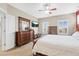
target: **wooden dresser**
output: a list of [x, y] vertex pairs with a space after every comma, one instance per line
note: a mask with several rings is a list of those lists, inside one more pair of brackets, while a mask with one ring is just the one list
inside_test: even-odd
[[34, 35], [34, 31], [33, 30], [30, 30], [26, 31], [20, 31], [16, 32], [16, 46], [21, 46], [30, 42], [33, 41], [34, 37], [33, 39]]

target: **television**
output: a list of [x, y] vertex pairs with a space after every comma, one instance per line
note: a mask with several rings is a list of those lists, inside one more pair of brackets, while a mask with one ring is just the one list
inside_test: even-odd
[[38, 27], [39, 25], [37, 21], [32, 21], [32, 27]]

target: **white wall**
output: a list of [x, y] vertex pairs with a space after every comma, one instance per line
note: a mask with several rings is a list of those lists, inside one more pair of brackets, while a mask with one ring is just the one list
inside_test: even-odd
[[[29, 15], [26, 13], [14, 7], [7, 4], [0, 4], [0, 10], [2, 10], [7, 14], [12, 15], [16, 17], [15, 24], [16, 25], [15, 28], [17, 32], [18, 30], [18, 16], [20, 16], [30, 20], [31, 22], [34, 21], [38, 21], [38, 19], [30, 15]], [[34, 27], [29, 26], [33, 29], [34, 29], [35, 33], [39, 32], [38, 31], [38, 28], [32, 28]], [[14, 38], [13, 40], [15, 40]], [[14, 34], [15, 34], [15, 33], [14, 32]], [[15, 43], [15, 42], [14, 41], [14, 43]]]
[[[31, 22], [30, 21], [30, 25], [32, 21], [38, 21], [38, 19], [33, 16], [30, 15], [14, 7], [8, 4], [3, 3], [1, 4], [0, 2], [0, 9], [4, 11], [5, 13], [15, 16], [16, 18], [16, 31], [18, 31], [18, 18], [17, 17], [20, 16], [30, 20]], [[35, 33], [38, 33], [38, 28], [34, 28], [36, 27], [33, 28], [30, 26], [33, 30], [34, 29]]]
[[70, 36], [75, 30], [76, 20], [76, 14], [75, 13], [71, 13], [71, 14], [62, 15], [56, 16], [54, 16], [46, 18], [39, 19], [39, 30], [41, 34], [42, 32], [42, 25], [41, 25], [43, 21], [48, 21], [49, 22], [49, 26], [57, 26], [57, 21], [60, 20], [67, 20], [65, 19], [69, 20], [70, 25], [69, 26], [69, 32]]
[[36, 27], [31, 27], [31, 22], [34, 21], [38, 21], [38, 19], [30, 15], [29, 15], [22, 11], [12, 6], [8, 5], [8, 11], [7, 9], [8, 14], [10, 14], [16, 16], [16, 27], [16, 31], [18, 31], [18, 18], [17, 17], [20, 16], [30, 20], [30, 26], [33, 30], [34, 28], [35, 33], [38, 33], [38, 28], [37, 27], [35, 28]]

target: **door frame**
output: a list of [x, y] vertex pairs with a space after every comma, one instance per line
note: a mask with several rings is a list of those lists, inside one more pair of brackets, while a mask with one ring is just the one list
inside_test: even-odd
[[6, 34], [5, 27], [5, 16], [2, 16], [2, 42], [1, 40], [2, 44], [1, 42], [2, 46], [2, 51], [5, 51], [5, 47], [6, 37], [5, 32]]
[[[2, 17], [2, 51], [6, 51], [12, 48], [14, 48], [15, 45], [15, 41], [14, 40], [15, 40], [15, 34], [11, 34], [11, 35], [13, 35], [13, 37], [12, 36], [11, 37], [10, 36], [9, 37], [7, 37], [7, 35], [10, 35], [10, 33], [8, 33], [6, 30], [9, 28], [6, 27], [6, 22], [9, 21], [7, 19], [8, 16], [9, 16], [9, 14], [6, 14], [5, 16]], [[13, 42], [13, 43], [9, 43], [8, 45], [7, 42], [8, 42], [7, 39], [10, 40], [10, 42]], [[16, 24], [13, 27], [15, 26], [14, 30], [13, 31], [16, 31]], [[15, 16], [11, 15], [10, 16], [17, 18]], [[8, 39], [8, 38], [12, 38], [13, 40]], [[15, 33], [11, 31], [12, 33]], [[16, 19], [14, 20], [15, 21]], [[7, 23], [7, 24], [9, 24]], [[11, 44], [13, 44], [11, 45]], [[13, 19], [14, 19], [14, 18]], [[16, 23], [16, 22], [15, 22]], [[8, 26], [8, 25], [7, 25]], [[10, 46], [10, 47], [9, 47]]]

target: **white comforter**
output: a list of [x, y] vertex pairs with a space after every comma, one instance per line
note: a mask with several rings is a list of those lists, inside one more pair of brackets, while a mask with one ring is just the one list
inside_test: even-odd
[[40, 38], [35, 45], [33, 49], [33, 53], [37, 52], [48, 55], [79, 55], [79, 40], [78, 40], [71, 36], [67, 36], [55, 35], [47, 35], [45, 36]]

